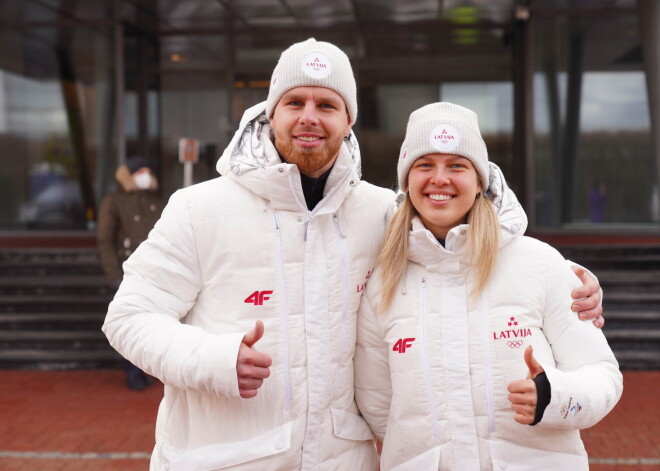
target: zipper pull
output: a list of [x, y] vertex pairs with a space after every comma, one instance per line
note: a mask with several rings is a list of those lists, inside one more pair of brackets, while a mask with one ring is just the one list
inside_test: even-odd
[[333, 213], [333, 217], [336, 228], [341, 238], [346, 238], [342, 231], [340, 226], [338, 217], [337, 213]]
[[304, 224], [304, 240], [306, 243], [307, 239], [308, 224], [312, 221], [313, 217], [311, 215], [309, 216], [308, 216]]

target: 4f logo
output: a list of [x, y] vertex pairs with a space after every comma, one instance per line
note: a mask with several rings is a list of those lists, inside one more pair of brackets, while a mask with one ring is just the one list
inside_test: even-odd
[[266, 290], [264, 291], [256, 291], [249, 295], [244, 301], [244, 303], [252, 303], [256, 306], [257, 305], [263, 305], [264, 301], [268, 300], [273, 292], [272, 290]]
[[405, 353], [408, 348], [412, 347], [412, 342], [415, 341], [415, 338], [403, 338], [405, 339], [400, 339], [395, 343], [393, 347], [393, 351], [400, 353]]

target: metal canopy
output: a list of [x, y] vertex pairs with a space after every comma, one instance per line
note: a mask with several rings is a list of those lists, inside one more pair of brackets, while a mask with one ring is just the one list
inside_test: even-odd
[[[48, 47], [65, 28], [85, 29], [112, 37], [115, 18], [120, 18], [127, 35], [145, 35], [158, 40], [160, 57], [158, 73], [230, 74], [240, 81], [266, 81], [281, 51], [294, 42], [313, 37], [335, 43], [350, 56], [361, 83], [394, 83], [403, 81], [426, 82], [472, 80], [500, 80], [510, 77], [513, 66], [511, 49], [516, 20], [526, 20], [530, 11], [538, 18], [571, 17], [594, 15], [608, 19], [636, 9], [634, 0], [429, 0], [95, 0], [6, 0], [0, 3], [0, 26], [8, 36], [19, 33], [29, 34], [36, 47]], [[638, 53], [633, 49], [639, 40], [631, 34], [630, 47], [618, 37], [617, 48], [609, 54], [586, 55], [585, 69], [598, 68], [598, 63], [619, 63], [624, 68], [627, 55]], [[76, 42], [76, 53], [82, 57], [95, 54], [93, 41]], [[608, 22], [604, 22], [594, 33], [606, 42], [613, 35]], [[48, 67], [34, 73], [47, 74]], [[1, 64], [10, 71], [11, 65]]]

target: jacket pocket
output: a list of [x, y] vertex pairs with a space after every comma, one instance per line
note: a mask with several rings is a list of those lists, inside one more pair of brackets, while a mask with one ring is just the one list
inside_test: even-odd
[[[588, 458], [586, 454], [574, 454], [555, 451], [544, 450], [527, 446], [524, 446], [509, 442], [492, 440], [490, 444], [491, 455], [493, 463], [493, 469], [497, 471], [506, 469], [506, 471], [527, 471], [539, 469], [554, 470], [588, 471], [589, 467], [588, 462]], [[539, 463], [542, 463], [542, 468], [539, 468]]]
[[392, 471], [408, 471], [431, 470], [439, 469], [440, 463], [440, 446], [439, 446], [418, 455], [411, 459], [392, 468], [389, 468], [383, 465], [382, 469]]
[[334, 435], [340, 438], [359, 441], [373, 439], [373, 434], [362, 416], [352, 413], [337, 409], [330, 409], [333, 425]]
[[291, 445], [291, 434], [293, 422], [288, 422], [262, 435], [238, 442], [225, 443], [184, 451], [165, 445], [162, 450], [164, 461], [169, 465], [167, 469], [171, 471], [206, 471], [225, 468], [281, 453], [290, 449]]

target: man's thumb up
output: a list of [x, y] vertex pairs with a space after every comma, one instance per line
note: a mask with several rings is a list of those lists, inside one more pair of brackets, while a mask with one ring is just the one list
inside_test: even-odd
[[261, 320], [257, 320], [253, 329], [245, 334], [239, 348], [236, 367], [239, 391], [241, 398], [251, 398], [256, 396], [265, 379], [269, 377], [272, 360], [270, 356], [264, 353], [256, 351], [252, 346], [264, 336], [264, 325]]
[[540, 364], [538, 363], [533, 354], [533, 348], [530, 344], [526, 349], [524, 353], [524, 359], [527, 366], [530, 372], [530, 378], [534, 378], [538, 375], [544, 371]]
[[259, 340], [263, 337], [264, 333], [264, 325], [261, 320], [257, 320], [253, 329], [246, 333], [242, 341], [245, 344], [249, 347], [251, 347]]

